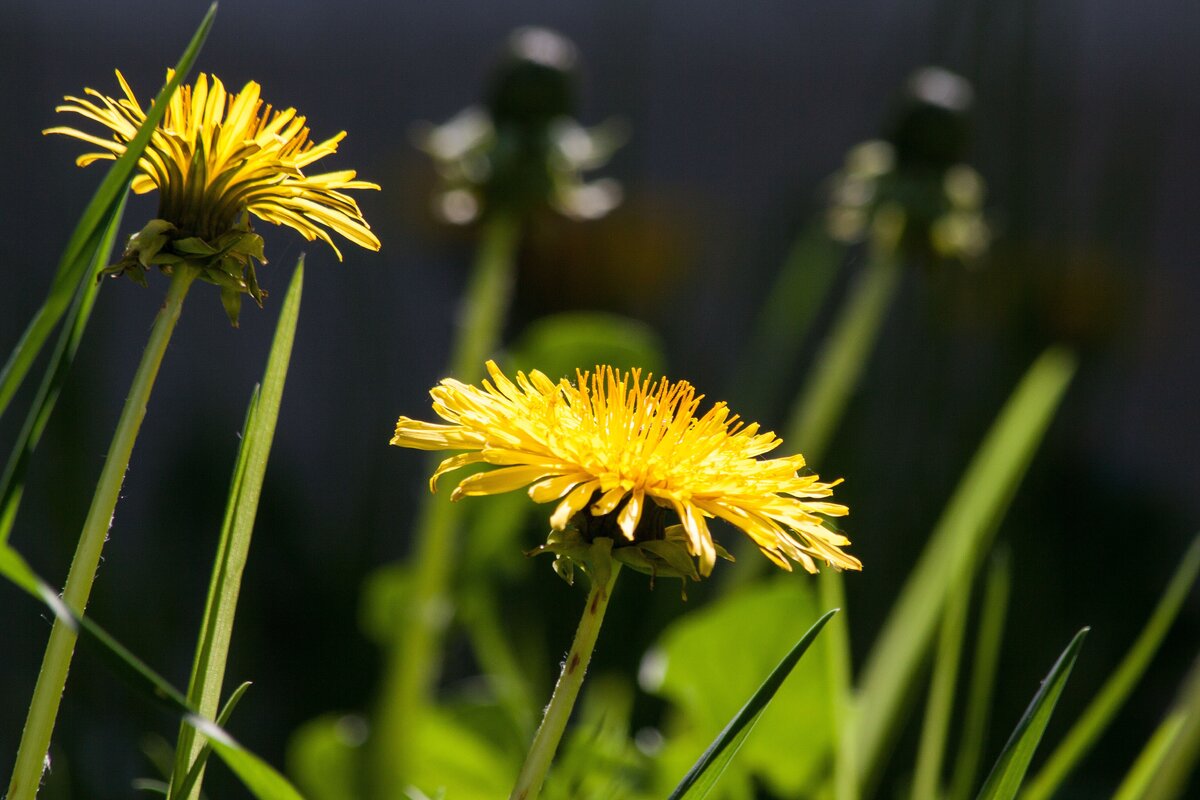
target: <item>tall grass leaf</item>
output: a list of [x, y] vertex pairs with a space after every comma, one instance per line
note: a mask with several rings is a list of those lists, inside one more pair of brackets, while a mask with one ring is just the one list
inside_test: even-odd
[[[186, 796], [197, 783], [213, 750], [212, 742], [206, 742], [192, 764], [179, 789], [179, 793]], [[234, 710], [242, 697], [252, 684], [247, 680], [238, 686], [224, 705], [216, 720], [218, 726], [225, 727]], [[169, 796], [171, 787], [169, 783], [163, 783], [163, 794]], [[168, 774], [174, 765], [168, 762], [166, 769]], [[174, 751], [168, 751], [168, 760], [174, 756]]]
[[[231, 484], [189, 685], [188, 700], [203, 716], [210, 717], [217, 714], [242, 577], [248, 556], [258, 504], [275, 429], [297, 324], [303, 284], [304, 259], [301, 255], [284, 300], [261, 387], [256, 387], [251, 398]], [[176, 782], [184, 780], [202, 749], [191, 726], [182, 726], [178, 739], [174, 774]], [[174, 785], [169, 796], [173, 798], [198, 796], [203, 773], [187, 794]]]
[[977, 797], [977, 800], [1011, 800], [1016, 797], [1031, 760], [1053, 712], [1056, 703], [1068, 679], [1089, 628], [1085, 627], [1077, 633], [1042, 683], [1032, 702], [1018, 723]]
[[984, 745], [1000, 652], [1011, 584], [1011, 568], [1007, 550], [1000, 548], [990, 561], [984, 586], [970, 678], [961, 735], [958, 739], [956, 761], [947, 800], [968, 800], [975, 785]]
[[153, 131], [163, 117], [170, 99], [193, 65], [214, 21], [217, 5], [213, 2], [175, 67], [175, 74], [159, 93], [144, 122], [121, 156], [112, 165], [77, 223], [60, 260], [46, 300], [26, 329], [0, 373], [0, 416], [2, 416], [52, 331], [64, 314], [79, 285], [84, 281], [93, 279], [89, 267], [95, 259], [106, 227], [112, 220], [126, 193], [130, 181]]
[[857, 745], [856, 764], [861, 786], [870, 789], [882, 769], [885, 746], [899, 726], [902, 701], [911, 690], [922, 662], [928, 654], [951, 587], [974, 573], [1055, 412], [1076, 367], [1076, 358], [1064, 348], [1052, 347], [1042, 354], [1027, 371], [993, 424], [968, 467], [892, 610], [869, 656], [847, 733]]
[[[68, 324], [62, 330], [44, 375], [0, 480], [0, 543], [6, 542], [13, 526], [23, 492], [25, 472], [55, 405], [62, 385], [76, 354], [100, 288], [100, 282], [88, 278], [79, 285], [71, 305]], [[122, 219], [126, 196], [122, 196], [102, 232], [99, 244], [95, 251], [89, 276], [95, 274], [107, 264]]]
[[1200, 536], [1192, 543], [1135, 643], [1117, 668], [1022, 795], [1022, 800], [1049, 800], [1063, 780], [1084, 756], [1098, 737], [1102, 734], [1144, 673], [1163, 640], [1200, 573]]
[[0, 574], [49, 607], [56, 617], [75, 630], [114, 670], [118, 675], [143, 696], [197, 729], [212, 742], [214, 750], [251, 791], [257, 800], [302, 800], [301, 795], [277, 772], [258, 757], [243, 748], [219, 725], [199, 715], [182, 694], [99, 626], [87, 618], [75, 614], [48, 585], [36, 575], [20, 555], [8, 545], [0, 543]]
[[1197, 658], [1187, 676], [1179, 697], [1149, 741], [1115, 795], [1113, 800], [1176, 800], [1182, 796], [1200, 755], [1200, 658]]
[[797, 643], [765, 680], [759, 688], [696, 762], [667, 800], [700, 800], [708, 795], [753, 728], [758, 719], [785, 680], [827, 622], [837, 613], [838, 609], [833, 609], [824, 614]]

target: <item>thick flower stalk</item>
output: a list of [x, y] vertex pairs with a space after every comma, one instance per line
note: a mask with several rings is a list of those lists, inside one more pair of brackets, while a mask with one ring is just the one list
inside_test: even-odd
[[431, 478], [431, 490], [444, 473], [482, 462], [499, 468], [470, 475], [457, 485], [451, 499], [504, 492], [526, 487], [533, 501], [553, 504], [550, 551], [570, 556], [558, 533], [570, 528], [580, 536], [579, 546], [589, 545], [596, 536], [612, 537], [614, 558], [626, 546], [670, 541], [674, 530], [663, 523], [664, 511], [674, 513], [682, 527], [680, 541], [697, 561], [699, 576], [710, 574], [718, 554], [707, 520], [719, 517], [744, 531], [770, 560], [787, 570], [793, 561], [816, 573], [818, 560], [838, 569], [861, 569], [861, 562], [839, 549], [850, 541], [823, 524], [825, 518], [846, 515], [847, 507], [826, 500], [836, 483], [821, 482], [816, 474], [800, 474], [806, 465], [802, 455], [762, 459], [782, 441], [756, 424], [743, 425], [722, 402], [697, 415], [702, 398], [688, 382], [644, 379], [637, 370], [622, 374], [607, 366], [578, 374], [576, 382], [553, 381], [538, 371], [517, 374], [515, 383], [488, 361], [490, 378], [477, 387], [447, 378], [431, 391], [434, 411], [449, 424], [427, 423], [400, 416], [391, 444], [419, 449], [467, 451], [444, 460]]
[[[261, 100], [259, 83], [250, 81], [238, 93], [228, 93], [220, 80], [201, 73], [193, 85], [180, 86], [152, 137], [130, 187], [137, 194], [160, 191], [159, 215], [130, 240], [123, 259], [106, 270], [113, 274], [125, 273], [142, 284], [146, 270], [154, 265], [165, 271], [186, 263], [200, 269], [199, 278], [219, 286], [230, 319], [236, 324], [242, 294], [248, 294], [260, 305], [265, 294], [258, 285], [254, 262], [264, 263], [261, 238], [250, 229], [249, 216], [295, 229], [308, 240], [324, 240], [342, 258], [330, 230], [367, 249], [378, 250], [380, 245], [348, 190], [379, 189], [378, 185], [357, 179], [353, 169], [308, 175], [304, 169], [336, 151], [345, 131], [318, 143], [310, 142], [306, 118], [292, 108], [276, 110]], [[109, 139], [63, 125], [44, 132], [70, 136], [100, 148], [77, 157], [78, 166], [119, 158], [147, 116], [120, 71], [115, 72], [124, 97], [111, 98], [89, 88], [83, 98], [68, 96], [57, 111], [77, 114], [110, 130]]]

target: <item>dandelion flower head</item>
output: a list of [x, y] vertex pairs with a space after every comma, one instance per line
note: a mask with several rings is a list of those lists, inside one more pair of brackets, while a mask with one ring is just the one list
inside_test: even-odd
[[681, 524], [688, 552], [698, 560], [700, 575], [710, 575], [718, 553], [707, 520], [721, 518], [746, 533], [769, 559], [786, 570], [794, 560], [813, 573], [818, 560], [838, 569], [861, 569], [861, 562], [839, 549], [850, 541], [822, 524], [824, 519], [848, 514], [847, 507], [825, 500], [839, 481], [824, 484], [816, 474], [799, 474], [806, 464], [802, 455], [763, 459], [782, 442], [771, 432], [760, 432], [758, 424], [742, 424], [724, 403], [717, 403], [698, 416], [702, 398], [687, 381], [642, 378], [640, 371], [620, 372], [608, 366], [577, 374], [576, 382], [551, 380], [541, 372], [517, 373], [514, 383], [491, 361], [486, 364], [490, 377], [478, 387], [447, 378], [431, 391], [434, 410], [447, 424], [399, 418], [391, 444], [419, 449], [466, 451], [443, 460], [431, 478], [431, 490], [443, 474], [479, 462], [497, 467], [470, 475], [457, 485], [451, 498], [501, 493], [526, 487], [534, 502], [557, 504], [549, 519], [553, 532], [572, 526], [613, 536], [615, 550], [644, 538], [662, 538], [662, 511], [674, 512]]

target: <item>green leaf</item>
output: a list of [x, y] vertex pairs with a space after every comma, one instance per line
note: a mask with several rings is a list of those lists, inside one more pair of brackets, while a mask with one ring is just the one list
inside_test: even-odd
[[[188, 696], [190, 703], [206, 717], [217, 713], [239, 594], [269, 454], [272, 443], [297, 324], [303, 283], [304, 259], [302, 255], [298, 262], [281, 311], [262, 384], [253, 391], [229, 492], [227, 505], [191, 675]], [[192, 726], [181, 727], [176, 750], [175, 776], [188, 776], [203, 746], [196, 739]], [[174, 786], [169, 796], [173, 798], [198, 798], [202, 779], [202, 772], [188, 793]]]
[[1034, 753], [1052, 714], [1056, 703], [1068, 679], [1089, 628], [1085, 627], [1077, 633], [1042, 683], [1041, 687], [1014, 730], [979, 794], [976, 800], [1012, 800], [1017, 794]]
[[958, 741], [956, 762], [948, 796], [949, 800], [967, 800], [971, 795], [976, 782], [992, 700], [992, 694], [1001, 648], [1001, 643], [1011, 584], [1011, 568], [1007, 550], [1001, 549], [992, 557], [987, 571], [972, 663], [973, 664], [961, 734]]
[[286, 759], [288, 772], [310, 800], [340, 800], [362, 796], [361, 782], [363, 747], [367, 737], [368, 723], [361, 716], [328, 714], [306, 722], [295, 731], [288, 744]]
[[641, 368], [644, 376], [651, 373], [660, 374], [664, 368], [662, 342], [649, 326], [622, 316], [593, 312], [568, 312], [545, 317], [530, 324], [510, 350], [506, 366], [525, 371], [537, 368], [554, 380], [564, 377], [574, 379], [577, 370], [590, 370], [596, 365], [608, 365], [618, 369]]
[[767, 706], [826, 623], [838, 612], [834, 609], [828, 612], [817, 621], [775, 668], [742, 708], [730, 721], [670, 795], [669, 800], [698, 800], [707, 796], [740, 748]]
[[[6, 542], [13, 526], [23, 492], [25, 472], [52, 412], [89, 320], [100, 286], [98, 280], [86, 280], [80, 284], [72, 302], [68, 323], [62, 330], [39, 387], [0, 480], [0, 543]], [[106, 226], [96, 249], [90, 274], [95, 274], [105, 266], [123, 215], [125, 200], [122, 196]]]
[[[207, 741], [195, 759], [178, 791], [180, 795], [187, 796], [202, 775], [208, 759], [212, 752], [212, 743]], [[216, 721], [219, 726], [225, 727], [229, 719], [241, 698], [252, 684], [246, 680], [237, 688], [226, 703]], [[170, 784], [166, 783], [164, 787], [164, 794], [170, 794]], [[169, 751], [169, 757], [174, 757], [174, 751]], [[168, 763], [167, 768], [168, 775], [172, 767]]]
[[1185, 680], [1180, 695], [1144, 749], [1114, 796], [1114, 800], [1176, 800], [1182, 796], [1200, 755], [1200, 658], [1196, 658]]
[[1148, 667], [1200, 573], [1200, 536], [1192, 543], [1138, 638], [1121, 663], [1022, 795], [1022, 800], [1048, 800], [1070, 771], [1086, 753], [1111, 721]]
[[860, 786], [869, 791], [884, 766], [885, 745], [899, 727], [902, 702], [912, 689], [920, 667], [929, 652], [950, 588], [975, 572], [1057, 408], [1077, 364], [1074, 355], [1057, 346], [1044, 352], [1032, 365], [1003, 408], [965, 472], [880, 633], [866, 663], [846, 738], [857, 746], [856, 760]]
[[123, 154], [111, 166], [73, 231], [58, 266], [47, 298], [26, 329], [0, 373], [0, 416], [2, 416], [52, 331], [62, 317], [77, 289], [83, 282], [93, 280], [95, 274], [88, 269], [94, 262], [108, 227], [122, 202], [133, 174], [153, 131], [164, 115], [170, 99], [191, 68], [212, 26], [216, 11], [215, 2], [209, 9], [176, 66], [174, 76], [159, 93], [145, 120]]
[[201, 716], [187, 701], [183, 695], [89, 618], [77, 615], [62, 601], [58, 594], [36, 575], [16, 551], [6, 544], [0, 544], [0, 574], [42, 602], [66, 625], [74, 629], [119, 676], [145, 697], [195, 728], [211, 742], [216, 753], [250, 790], [258, 800], [302, 800], [301, 796], [284, 778], [258, 757], [246, 750], [222, 728], [214, 722]]

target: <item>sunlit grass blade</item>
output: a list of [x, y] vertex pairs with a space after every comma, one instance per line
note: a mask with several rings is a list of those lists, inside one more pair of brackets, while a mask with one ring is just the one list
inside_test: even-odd
[[0, 544], [0, 574], [45, 604], [62, 623], [74, 629], [119, 676], [142, 695], [198, 730], [212, 742], [215, 752], [251, 791], [258, 800], [302, 800], [301, 795], [277, 772], [258, 757], [243, 748], [219, 725], [201, 716], [182, 694], [90, 619], [76, 615], [50, 586], [34, 573], [18, 553], [6, 544]]
[[1011, 569], [1007, 551], [1001, 548], [990, 561], [985, 582], [973, 657], [972, 672], [968, 690], [961, 735], [958, 740], [956, 761], [947, 800], [968, 800], [976, 783], [992, 701], [992, 694], [1001, 648], [1001, 643], [1011, 584]]
[[1022, 794], [1022, 800], [1048, 800], [1071, 770], [1086, 754], [1097, 738], [1101, 735], [1147, 669], [1195, 582], [1200, 569], [1200, 536], [1192, 543], [1138, 638], [1119, 666]]
[[89, 269], [99, 248], [106, 227], [112, 220], [125, 195], [137, 164], [155, 128], [163, 117], [170, 99], [193, 65], [214, 21], [216, 10], [215, 2], [209, 9], [176, 66], [174, 76], [159, 93], [145, 121], [122, 154], [110, 168], [76, 226], [62, 255], [46, 300], [26, 329], [0, 373], [0, 416], [2, 416], [52, 331], [66, 311], [77, 288], [83, 281], [92, 279]]
[[1017, 795], [1030, 762], [1048, 723], [1058, 699], [1068, 679], [1089, 628], [1085, 627], [1077, 633], [1045, 679], [1030, 705], [1017, 725], [978, 795], [977, 800], [1010, 800]]
[[25, 472], [55, 405], [61, 388], [80, 344], [99, 290], [100, 282], [90, 277], [106, 266], [122, 219], [125, 202], [123, 195], [103, 230], [86, 279], [79, 284], [72, 302], [68, 322], [62, 330], [44, 375], [0, 480], [0, 543], [6, 542], [13, 526], [23, 492]]
[[833, 283], [845, 254], [845, 246], [833, 240], [820, 224], [810, 224], [797, 235], [759, 313], [749, 346], [744, 350], [755, 357], [741, 360], [729, 393], [740, 399], [737, 407], [747, 407], [749, 417], [765, 416], [753, 413], [754, 405], [780, 396], [786, 376], [790, 374], [813, 323]]
[[[180, 785], [178, 792], [182, 797], [187, 795], [197, 783], [213, 750], [211, 742], [206, 742], [199, 752]], [[216, 720], [217, 725], [223, 728], [227, 725], [228, 721], [241, 698], [252, 684], [247, 681], [238, 686], [234, 691], [222, 709]], [[163, 795], [170, 795], [170, 784], [163, 783]]]
[[1180, 696], [1145, 746], [1115, 794], [1112, 800], [1174, 800], [1180, 797], [1200, 755], [1200, 658], [1197, 658], [1187, 676]]
[[824, 626], [839, 610], [833, 609], [823, 615], [808, 631], [770, 674], [759, 688], [702, 755], [671, 794], [668, 800], [698, 800], [707, 796], [741, 746], [770, 701]]
[[[283, 304], [261, 387], [256, 387], [251, 398], [232, 480], [189, 685], [188, 700], [203, 716], [212, 717], [217, 713], [243, 572], [247, 560], [258, 504], [275, 429], [298, 319], [303, 282], [304, 259], [301, 255]], [[183, 726], [179, 734], [174, 773], [178, 782], [190, 774], [203, 746], [191, 726]], [[198, 797], [202, 780], [202, 769], [189, 792], [173, 785], [169, 798]]]
[[940, 627], [924, 721], [919, 745], [911, 795], [914, 800], [939, 797], [941, 793], [941, 773], [946, 750], [946, 742], [953, 705], [971, 592], [971, 576], [964, 575], [962, 580], [954, 587], [948, 600]]
[[868, 657], [847, 734], [856, 744], [856, 767], [860, 786], [870, 789], [882, 769], [885, 746], [897, 729], [905, 695], [911, 690], [920, 666], [929, 649], [950, 588], [976, 569], [1057, 407], [1075, 369], [1076, 359], [1069, 351], [1055, 347], [1044, 352], [1028, 370], [992, 426], [957, 487]]

